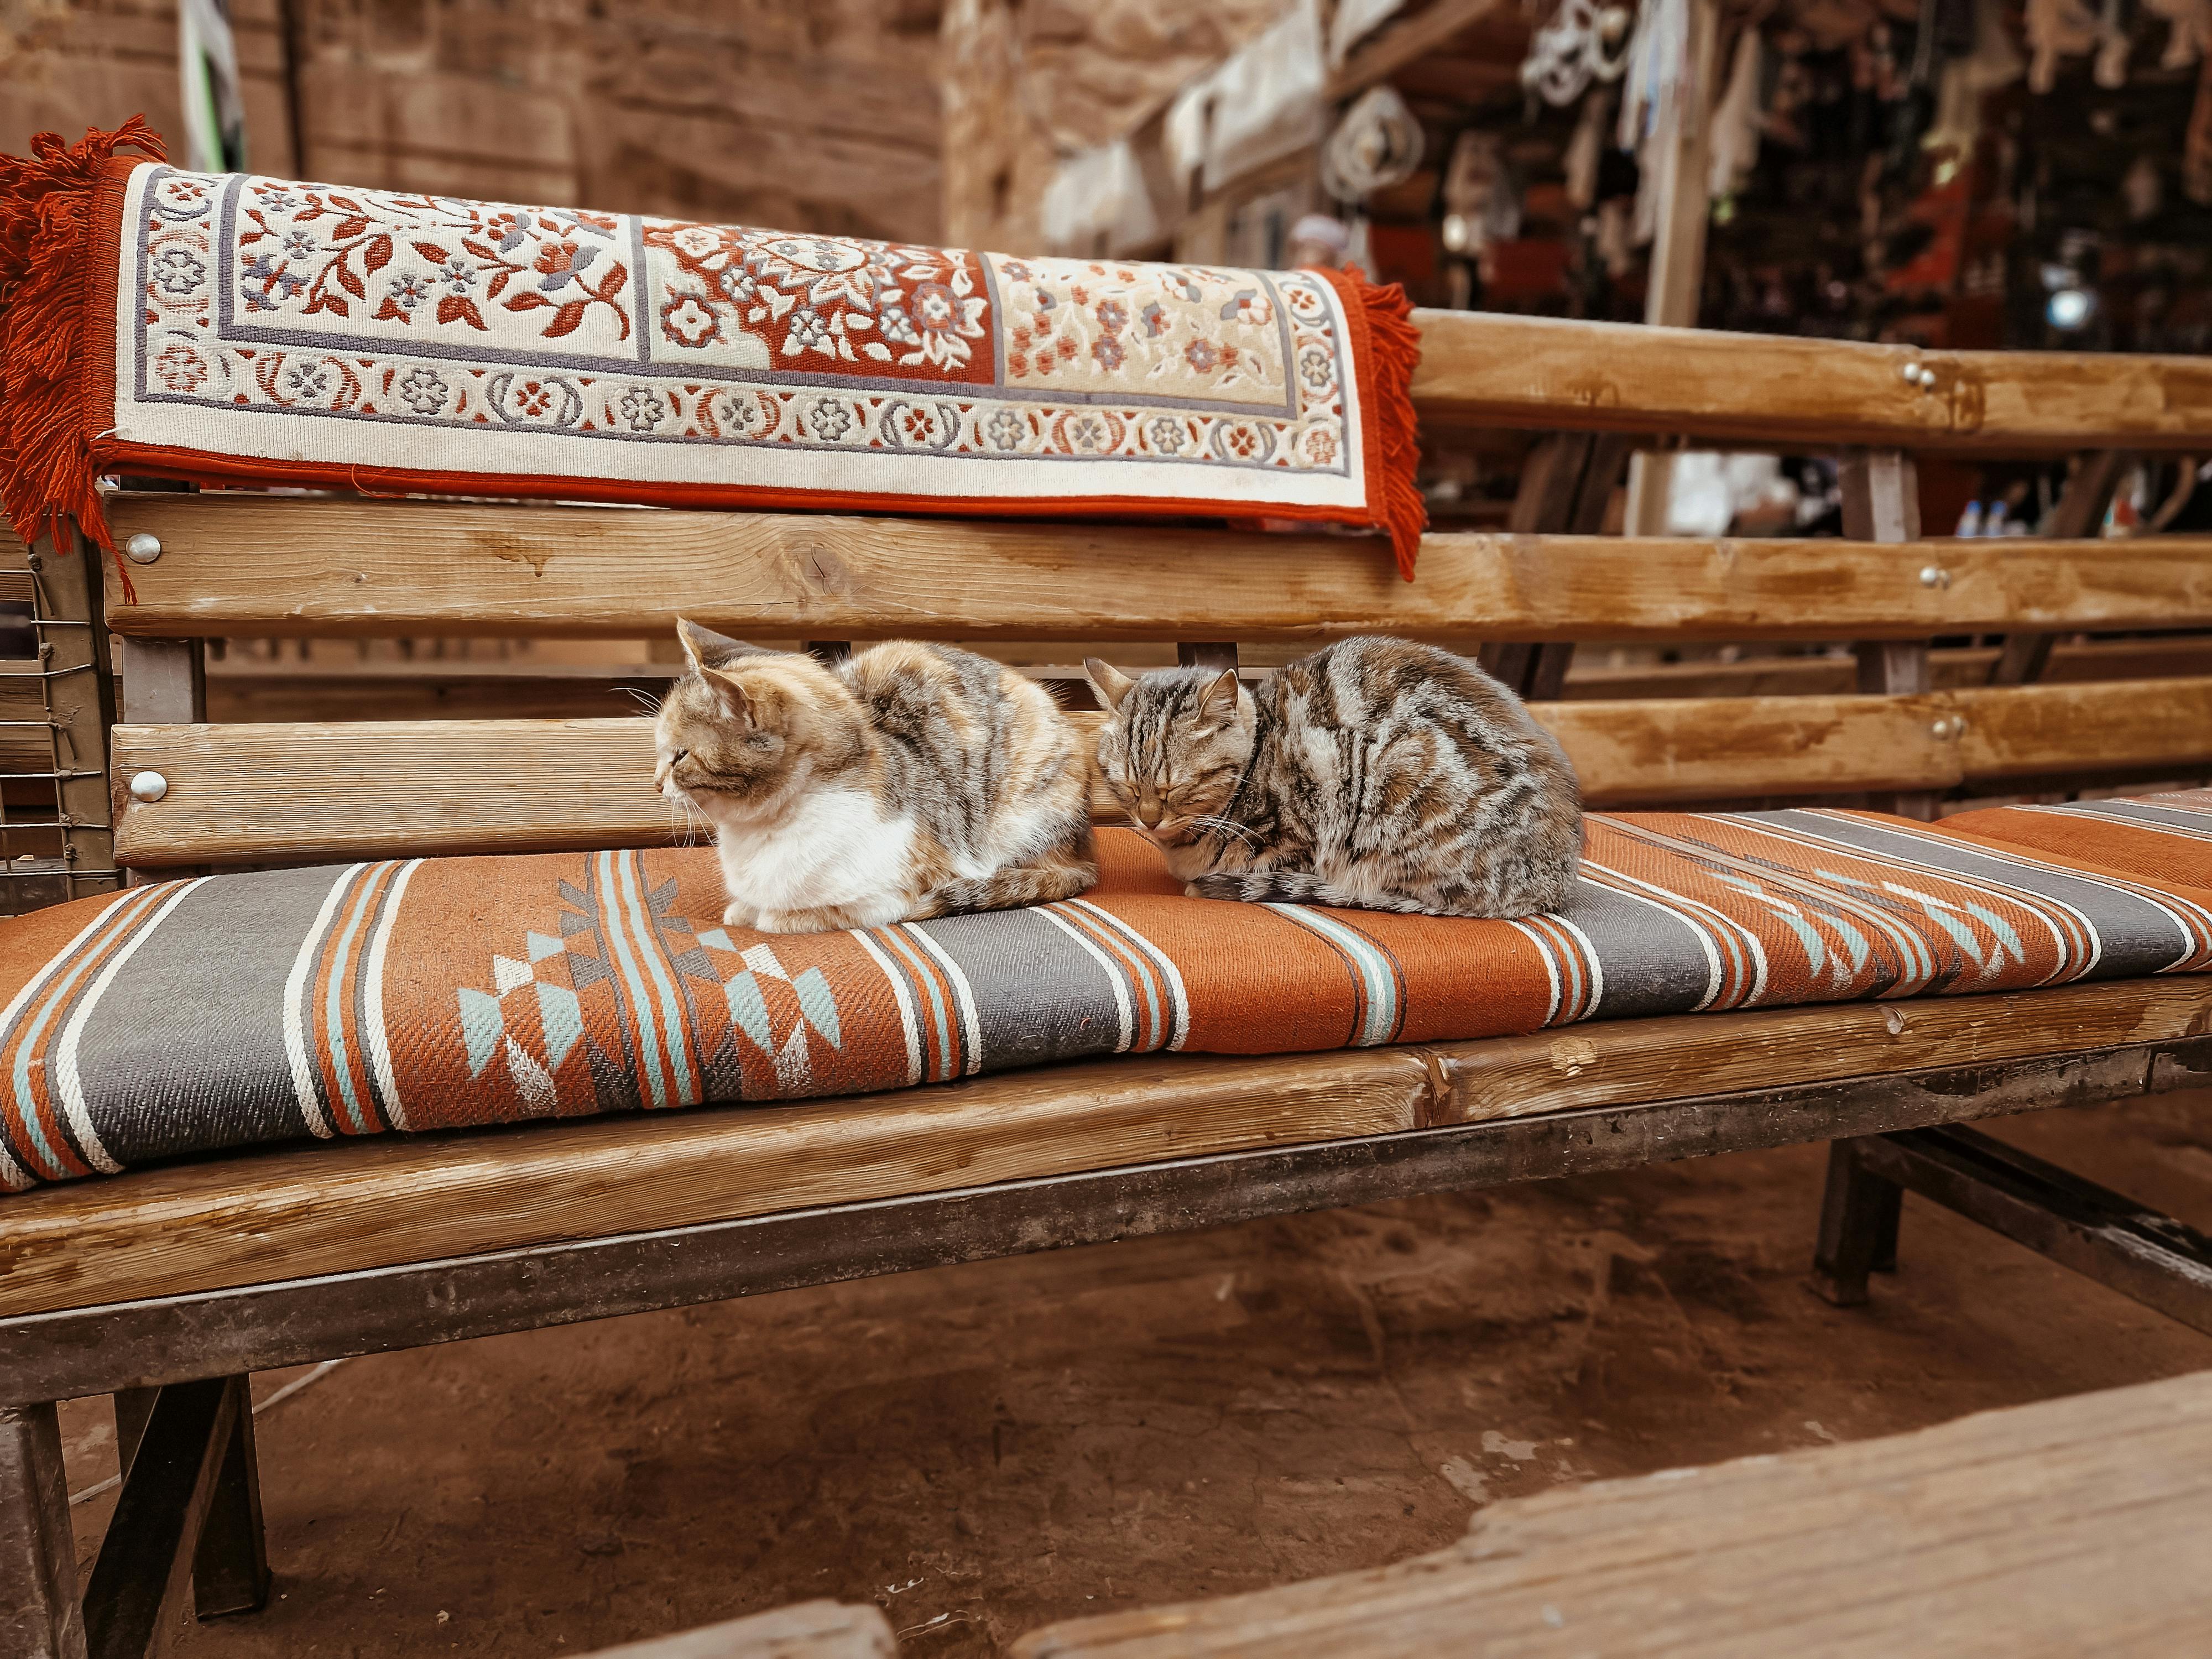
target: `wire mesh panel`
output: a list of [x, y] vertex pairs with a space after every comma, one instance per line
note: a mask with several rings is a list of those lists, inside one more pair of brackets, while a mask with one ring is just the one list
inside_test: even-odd
[[98, 552], [71, 531], [27, 548], [11, 536], [0, 535], [0, 915], [15, 915], [74, 897], [110, 890], [122, 883], [115, 861], [106, 763], [108, 735], [116, 712], [108, 644], [99, 607]]

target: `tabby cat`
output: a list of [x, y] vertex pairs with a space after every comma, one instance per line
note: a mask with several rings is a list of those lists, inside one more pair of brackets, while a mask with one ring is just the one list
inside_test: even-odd
[[1371, 636], [1337, 643], [1247, 689], [1232, 669], [1170, 668], [1132, 679], [1096, 658], [1085, 667], [1110, 718], [1098, 736], [1098, 767], [1109, 790], [1193, 896], [1305, 902], [1401, 912], [1511, 918], [1559, 908], [1575, 883], [1581, 843], [1579, 791], [1573, 769], [1553, 738], [1534, 722], [1517, 697], [1472, 662], [1426, 644]]
[[657, 786], [670, 799], [691, 805], [713, 825], [728, 900], [724, 922], [772, 933], [830, 931], [1071, 898], [1094, 885], [1097, 873], [1089, 818], [1086, 755], [1077, 731], [1040, 685], [967, 651], [910, 641], [883, 642], [830, 668], [809, 655], [766, 651], [679, 621], [690, 671], [662, 703], [656, 720]]

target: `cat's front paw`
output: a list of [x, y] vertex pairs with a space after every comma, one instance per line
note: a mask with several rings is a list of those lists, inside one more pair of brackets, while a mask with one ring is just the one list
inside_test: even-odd
[[721, 919], [725, 927], [735, 927], [750, 930], [761, 931], [758, 912], [752, 907], [736, 901], [731, 901], [725, 908]]

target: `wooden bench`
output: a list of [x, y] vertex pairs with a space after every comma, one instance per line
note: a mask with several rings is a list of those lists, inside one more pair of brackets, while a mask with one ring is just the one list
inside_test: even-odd
[[2212, 1372], [1980, 1414], [1916, 1433], [1599, 1483], [1489, 1505], [1457, 1546], [1393, 1566], [1222, 1599], [1075, 1620], [1029, 1634], [1013, 1645], [1015, 1659], [1231, 1659], [1231, 1656], [1328, 1655], [1333, 1659], [1487, 1659], [1528, 1655], [1832, 1656], [1834, 1659], [1966, 1653], [2149, 1659], [2212, 1650], [2212, 1576], [2203, 1570], [2212, 1488]]
[[[2212, 447], [2212, 363], [1962, 354], [1428, 313], [1419, 395], [1429, 420], [1544, 428], [1509, 534], [1431, 536], [1410, 586], [1358, 540], [1163, 529], [145, 493], [112, 501], [138, 602], [107, 601], [124, 703], [111, 754], [115, 857], [136, 878], [196, 868], [446, 852], [641, 845], [669, 833], [635, 720], [204, 724], [205, 637], [656, 635], [680, 611], [729, 631], [817, 647], [893, 635], [1080, 647], [1149, 641], [1204, 663], [1384, 630], [1478, 647], [1567, 744], [1595, 805], [1874, 799], [1926, 816], [1948, 794], [2202, 776], [2212, 769], [2212, 677], [1933, 685], [1929, 639], [2212, 629], [2212, 539], [1929, 541], [1918, 529], [1911, 453], [2187, 452]], [[266, 1583], [242, 1376], [252, 1370], [1291, 1211], [1802, 1141], [1863, 1138], [2045, 1106], [2105, 1101], [2212, 1080], [2212, 985], [2172, 978], [1990, 996], [1595, 1024], [1524, 1037], [1255, 1058], [1158, 1054], [932, 1085], [887, 1097], [352, 1141], [171, 1165], [0, 1200], [0, 1631], [23, 1653], [140, 1652], [193, 1577], [202, 1613], [257, 1604]], [[1845, 450], [1849, 541], [1627, 540], [1585, 534], [1629, 447], [1613, 434]], [[1559, 701], [1574, 641], [1850, 643], [1856, 684], [1797, 694]], [[143, 1433], [85, 1602], [75, 1585], [52, 1401], [115, 1390]], [[1848, 1297], [1890, 1248], [1895, 1180], [1847, 1149], [1825, 1235], [1830, 1289]], [[2030, 678], [2045, 653], [2004, 647], [1986, 660]], [[51, 569], [89, 568], [75, 543], [38, 550]], [[2086, 530], [2102, 509], [2077, 491], [2063, 514]], [[129, 787], [149, 771], [168, 784], [150, 803]], [[2080, 469], [2092, 496], [2114, 470]]]

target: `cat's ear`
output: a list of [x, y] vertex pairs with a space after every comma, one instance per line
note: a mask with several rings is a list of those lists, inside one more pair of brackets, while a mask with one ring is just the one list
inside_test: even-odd
[[1239, 684], [1237, 670], [1225, 668], [1212, 684], [1208, 686], [1199, 700], [1199, 714], [1201, 721], [1226, 725], [1234, 720], [1237, 713]]
[[1103, 708], [1115, 711], [1120, 709], [1136, 682], [1099, 658], [1089, 656], [1084, 662], [1085, 674]]
[[704, 672], [709, 665], [719, 665], [736, 657], [769, 653], [765, 649], [709, 629], [684, 618], [678, 618], [678, 634], [688, 662], [694, 672]]
[[715, 696], [723, 714], [734, 724], [744, 728], [751, 728], [758, 724], [757, 714], [753, 700], [736, 678], [719, 669], [702, 666], [698, 670], [701, 679]]

